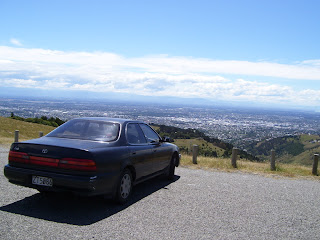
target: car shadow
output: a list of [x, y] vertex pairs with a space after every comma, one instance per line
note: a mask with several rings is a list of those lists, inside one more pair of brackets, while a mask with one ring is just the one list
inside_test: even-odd
[[178, 180], [180, 177], [176, 175], [172, 181], [164, 180], [162, 177], [158, 177], [139, 184], [134, 187], [132, 195], [129, 201], [123, 205], [114, 204], [111, 200], [106, 200], [101, 197], [77, 197], [70, 194], [63, 194], [58, 193], [47, 196], [38, 193], [7, 205], [0, 207], [1, 212], [2, 211], [13, 213], [59, 223], [65, 223], [73, 225], [80, 225], [80, 226], [92, 224], [109, 217], [125, 209], [135, 203], [161, 189], [167, 189], [167, 186]]

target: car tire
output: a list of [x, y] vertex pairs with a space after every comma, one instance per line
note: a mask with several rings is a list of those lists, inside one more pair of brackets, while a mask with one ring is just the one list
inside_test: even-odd
[[176, 157], [174, 154], [171, 159], [167, 175], [167, 179], [169, 180], [173, 180], [174, 179], [175, 171]]
[[133, 185], [132, 178], [132, 174], [130, 170], [129, 169], [125, 169], [122, 173], [119, 179], [118, 185], [117, 186], [115, 198], [114, 200], [118, 203], [122, 204], [126, 203], [129, 199], [131, 195], [132, 189], [132, 183]]

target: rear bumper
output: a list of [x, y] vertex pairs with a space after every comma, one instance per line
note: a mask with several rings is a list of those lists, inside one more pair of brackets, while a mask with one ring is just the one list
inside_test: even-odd
[[[77, 195], [87, 196], [100, 195], [112, 195], [115, 185], [116, 185], [118, 176], [115, 174], [109, 173], [101, 175], [96, 175], [94, 174], [89, 176], [71, 175], [62, 174], [23, 168], [15, 167], [8, 165], [4, 166], [4, 174], [9, 181], [14, 184], [36, 189], [44, 191], [67, 192], [71, 192]], [[32, 176], [39, 176], [43, 177], [52, 178], [53, 182], [53, 187], [41, 186], [32, 184]]]

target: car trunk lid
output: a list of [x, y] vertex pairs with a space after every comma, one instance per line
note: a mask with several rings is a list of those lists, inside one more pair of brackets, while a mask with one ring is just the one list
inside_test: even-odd
[[9, 164], [15, 166], [55, 172], [67, 173], [74, 172], [80, 173], [96, 171], [96, 164], [91, 153], [90, 154], [89, 149], [100, 145], [95, 142], [84, 143], [79, 140], [67, 139], [62, 139], [43, 137], [44, 138], [31, 140], [19, 143], [13, 143], [10, 150], [9, 157]]

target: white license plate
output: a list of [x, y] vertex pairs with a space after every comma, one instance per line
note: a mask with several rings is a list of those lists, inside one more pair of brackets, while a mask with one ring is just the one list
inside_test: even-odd
[[43, 177], [39, 176], [32, 176], [32, 183], [36, 185], [46, 186], [50, 186], [50, 188], [53, 184], [53, 182], [52, 178]]

